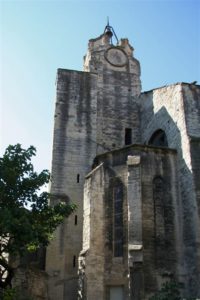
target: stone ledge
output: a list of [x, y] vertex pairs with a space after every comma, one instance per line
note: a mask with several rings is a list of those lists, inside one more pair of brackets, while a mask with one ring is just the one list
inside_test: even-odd
[[138, 156], [130, 156], [130, 154], [127, 158], [127, 165], [139, 165], [141, 160], [141, 157], [137, 155]]
[[128, 250], [131, 251], [139, 251], [143, 249], [143, 245], [139, 244], [135, 245], [137, 244], [129, 244], [128, 246]]

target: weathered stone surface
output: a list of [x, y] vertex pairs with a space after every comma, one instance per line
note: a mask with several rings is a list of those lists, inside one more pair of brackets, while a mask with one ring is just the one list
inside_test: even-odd
[[[148, 299], [152, 292], [157, 289], [166, 276], [170, 277], [171, 275], [176, 273], [176, 268], [178, 264], [178, 255], [176, 250], [179, 240], [176, 240], [176, 233], [179, 233], [179, 227], [176, 225], [178, 216], [176, 212], [179, 208], [176, 203], [176, 170], [175, 168], [177, 156], [176, 151], [165, 149], [158, 149], [151, 147], [137, 145], [107, 153], [96, 157], [100, 166], [94, 169], [87, 178], [85, 186], [84, 209], [84, 227], [83, 236], [85, 241], [87, 241], [87, 246], [83, 250], [85, 254], [85, 263], [84, 268], [85, 276], [84, 285], [86, 293], [84, 299], [93, 299], [92, 296], [100, 287], [104, 289], [104, 295], [111, 285], [112, 286], [123, 286], [126, 299], [129, 299], [129, 286], [133, 293], [130, 299]], [[123, 253], [118, 257], [115, 256], [114, 248], [115, 240], [114, 230], [116, 225], [113, 217], [115, 208], [113, 190], [117, 184], [123, 187], [122, 199], [123, 203]], [[163, 222], [164, 235], [162, 238], [163, 248], [156, 241], [156, 232], [160, 230], [160, 224], [155, 224], [155, 196], [153, 193], [153, 180], [160, 175], [163, 179], [165, 192], [162, 197], [160, 205], [164, 205], [164, 210], [165, 216], [171, 212]], [[104, 287], [98, 282], [89, 283], [93, 276], [92, 271], [99, 275], [103, 273], [104, 281]], [[129, 161], [131, 157], [137, 157], [137, 164], [127, 166], [127, 157]], [[98, 263], [94, 266], [93, 251], [97, 257], [101, 256], [102, 261], [100, 266]], [[131, 276], [144, 279], [137, 282], [137, 291], [133, 288], [132, 283], [135, 287], [135, 278], [132, 282]], [[162, 258], [162, 265], [157, 265], [158, 259], [157, 255]], [[156, 159], [158, 163], [156, 167], [155, 163]], [[102, 295], [100, 299], [106, 299]]]
[[[107, 300], [118, 291], [126, 299], [147, 299], [161, 286], [162, 282], [173, 277], [182, 284], [182, 293], [184, 297], [200, 297], [200, 187], [199, 183], [200, 169], [200, 87], [195, 85], [180, 83], [141, 93], [140, 70], [139, 62], [133, 57], [133, 50], [127, 39], [122, 39], [116, 47], [110, 44], [108, 36], [102, 34], [99, 38], [90, 40], [87, 54], [84, 59], [84, 72], [59, 69], [57, 75], [57, 87], [52, 168], [52, 203], [62, 200], [75, 202], [79, 209], [56, 231], [56, 235], [47, 251], [46, 268], [49, 278], [48, 282], [49, 300], [66, 300], [83, 299], [91, 300], [96, 299]], [[149, 146], [149, 144], [158, 133], [156, 146]]]
[[200, 277], [200, 259], [199, 246], [200, 236], [199, 225], [200, 220], [198, 194], [198, 185], [196, 175], [200, 167], [200, 163], [198, 158], [200, 155], [199, 151], [200, 119], [200, 86], [181, 83], [143, 93], [141, 96], [142, 105], [141, 110], [142, 115], [141, 120], [141, 139], [143, 143], [147, 143], [153, 133], [158, 129], [162, 129], [166, 134], [169, 147], [177, 149], [178, 154], [176, 167], [178, 172], [177, 177], [177, 181], [179, 193], [177, 196], [177, 203], [179, 203], [179, 207], [177, 211], [179, 215], [178, 222], [180, 230], [177, 239], [179, 239], [178, 249], [179, 255], [179, 266], [177, 272], [179, 275], [179, 280], [182, 284], [185, 290], [186, 296], [199, 297], [200, 291], [199, 287]]
[[[78, 209], [76, 213], [78, 221], [76, 225], [74, 223], [74, 214], [57, 230], [55, 239], [48, 248], [46, 264], [46, 269], [49, 275], [49, 283], [50, 299], [54, 300], [69, 299], [75, 299], [77, 294], [77, 287], [78, 279], [77, 274], [78, 256], [82, 248], [83, 204], [83, 190], [84, 178], [91, 168], [93, 160], [97, 153], [105, 152], [111, 149], [122, 147], [124, 144], [124, 136], [125, 128], [132, 128], [132, 141], [139, 142], [139, 125], [138, 104], [134, 97], [140, 93], [141, 86], [139, 77], [140, 75], [140, 69], [138, 61], [131, 54], [131, 49], [127, 40], [122, 41], [120, 46], [127, 55], [127, 62], [126, 66], [116, 68], [108, 63], [104, 57], [105, 51], [111, 46], [101, 38], [94, 41], [90, 41], [88, 52], [85, 62], [84, 70], [88, 72], [82, 72], [59, 69], [57, 75], [57, 89], [54, 132], [52, 173], [52, 179], [51, 192], [54, 196], [54, 201], [60, 201], [63, 197], [68, 201], [72, 201], [78, 205]], [[80, 178], [78, 183], [77, 181], [78, 176]]]
[[17, 269], [14, 279], [12, 283], [13, 285], [16, 289], [18, 296], [19, 300], [25, 300], [29, 299], [34, 300], [47, 300], [49, 299], [47, 289], [47, 275], [45, 272], [35, 268], [29, 266], [29, 267]]

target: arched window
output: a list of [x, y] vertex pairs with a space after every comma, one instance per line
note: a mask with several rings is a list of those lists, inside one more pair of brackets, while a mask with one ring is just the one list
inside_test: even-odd
[[158, 130], [154, 132], [149, 141], [148, 144], [151, 145], [163, 147], [168, 147], [168, 143], [166, 134], [165, 133], [162, 129], [158, 129]]
[[113, 233], [113, 244], [114, 256], [117, 257], [123, 256], [123, 185], [120, 183], [118, 183], [118, 184], [114, 186], [113, 193], [113, 208], [114, 213], [113, 218], [113, 226], [114, 224]]

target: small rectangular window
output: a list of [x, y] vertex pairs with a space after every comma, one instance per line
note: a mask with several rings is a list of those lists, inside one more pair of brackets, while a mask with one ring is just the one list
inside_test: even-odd
[[125, 128], [125, 145], [130, 145], [132, 142], [132, 129], [130, 128]]

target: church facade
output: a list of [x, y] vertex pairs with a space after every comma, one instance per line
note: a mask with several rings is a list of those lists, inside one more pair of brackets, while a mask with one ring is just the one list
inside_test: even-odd
[[134, 56], [134, 50], [127, 39], [121, 39], [115, 47], [112, 43], [112, 38], [115, 33], [111, 26], [107, 25], [103, 34], [89, 41], [87, 54], [84, 58], [84, 72], [62, 69], [58, 69], [57, 76], [52, 171], [52, 204], [62, 201], [70, 201], [77, 204], [77, 211], [64, 222], [57, 230], [54, 239], [47, 250], [46, 263], [46, 270], [48, 274], [48, 300], [73, 300], [77, 299], [120, 300], [125, 299], [146, 300], [160, 288], [163, 282], [173, 279], [180, 283], [183, 297], [200, 298], [200, 137], [200, 86], [195, 84], [179, 83], [159, 88], [146, 92], [141, 92], [140, 64]]

